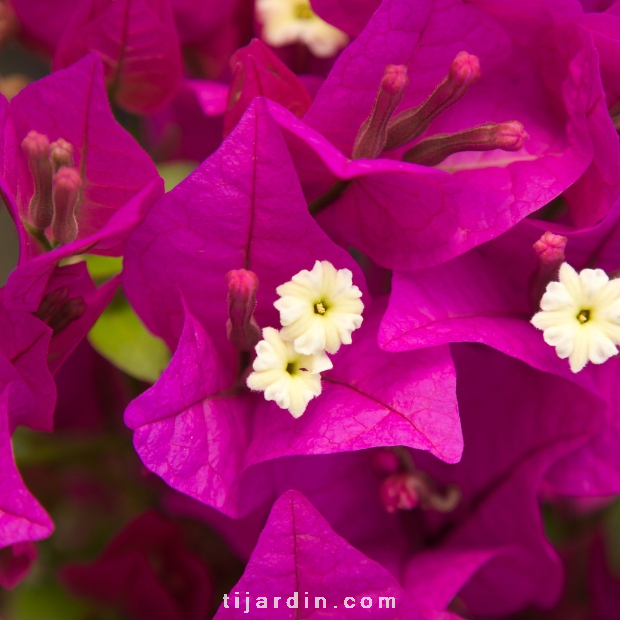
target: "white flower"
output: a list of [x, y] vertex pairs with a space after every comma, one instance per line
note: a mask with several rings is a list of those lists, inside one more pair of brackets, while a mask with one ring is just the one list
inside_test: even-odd
[[610, 280], [602, 269], [584, 269], [578, 274], [568, 263], [562, 263], [559, 272], [559, 282], [549, 283], [541, 300], [541, 311], [532, 318], [531, 323], [539, 329], [544, 330], [544, 341], [554, 347], [559, 357], [563, 359], [568, 357], [571, 370], [576, 373], [583, 369], [589, 360], [599, 365], [619, 352], [615, 345], [620, 344], [620, 279]]
[[304, 43], [315, 56], [322, 58], [332, 57], [341, 49], [347, 45], [349, 40], [346, 34], [322, 20], [311, 9], [309, 0], [257, 0], [255, 5], [258, 21], [263, 24], [262, 37], [267, 43], [276, 47], [280, 47], [299, 42]]
[[347, 269], [336, 270], [329, 261], [316, 261], [312, 271], [304, 270], [293, 276], [292, 280], [278, 287], [276, 291], [281, 298], [273, 304], [280, 313], [280, 319], [283, 326], [281, 333], [283, 339], [293, 341], [294, 350], [309, 356], [324, 349], [329, 353], [335, 353], [342, 344], [352, 344], [351, 332], [362, 325], [362, 313], [364, 306], [360, 299], [362, 294], [359, 288], [352, 284], [352, 272]]
[[296, 352], [290, 342], [284, 342], [276, 329], [268, 327], [263, 330], [263, 339], [255, 347], [257, 356], [253, 364], [253, 371], [246, 380], [249, 388], [256, 391], [263, 391], [266, 400], [273, 400], [281, 409], [287, 409], [296, 419], [303, 414], [309, 401], [321, 393], [320, 372], [332, 368], [332, 363], [324, 352], [308, 356]]

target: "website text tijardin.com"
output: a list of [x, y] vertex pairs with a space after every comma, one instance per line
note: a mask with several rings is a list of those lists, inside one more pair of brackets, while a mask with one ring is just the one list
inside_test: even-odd
[[[250, 608], [265, 609], [270, 607], [274, 609], [283, 608], [296, 608], [300, 607], [309, 608], [327, 608], [329, 604], [325, 596], [309, 596], [307, 591], [301, 599], [296, 591], [291, 597], [275, 596], [269, 597], [265, 596], [251, 597], [249, 593], [241, 594], [235, 591], [234, 595], [224, 594], [223, 601], [224, 608], [244, 609], [244, 613], [249, 613]], [[334, 604], [332, 608], [340, 608], [351, 609], [357, 606], [367, 609], [374, 607], [389, 609], [395, 607], [396, 602], [394, 596], [380, 596], [375, 598], [367, 596], [357, 598], [350, 596], [340, 599], [339, 604]]]

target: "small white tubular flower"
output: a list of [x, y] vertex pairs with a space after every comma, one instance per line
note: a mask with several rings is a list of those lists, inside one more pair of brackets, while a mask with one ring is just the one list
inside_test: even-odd
[[282, 326], [281, 335], [284, 340], [293, 341], [294, 350], [309, 356], [325, 349], [328, 353], [335, 353], [341, 344], [352, 344], [351, 333], [362, 325], [362, 313], [364, 306], [360, 298], [362, 294], [359, 288], [352, 284], [352, 272], [347, 269], [336, 270], [329, 261], [316, 261], [312, 271], [304, 270], [293, 276], [292, 280], [278, 287], [276, 291], [281, 298], [273, 304], [279, 312]]
[[268, 327], [263, 330], [263, 339], [255, 347], [257, 356], [253, 364], [253, 371], [246, 380], [249, 388], [256, 391], [263, 391], [266, 400], [273, 400], [281, 409], [287, 409], [296, 419], [303, 414], [309, 401], [321, 393], [321, 382], [319, 373], [332, 368], [332, 363], [324, 352], [313, 355], [304, 355], [295, 351], [291, 343], [283, 341], [276, 329]]
[[331, 57], [348, 44], [349, 39], [346, 34], [322, 20], [311, 9], [309, 0], [256, 0], [255, 6], [258, 21], [263, 25], [262, 36], [267, 43], [276, 47], [280, 47], [299, 42], [305, 44], [316, 57], [323, 58]]
[[550, 282], [541, 300], [541, 311], [534, 315], [531, 322], [535, 327], [544, 331], [544, 339], [549, 345], [554, 346], [559, 357], [563, 359], [568, 357], [571, 370], [576, 373], [583, 369], [589, 360], [596, 364], [601, 364], [619, 352], [615, 345], [620, 344], [620, 279], [610, 280], [602, 269], [584, 269], [578, 274], [568, 263], [562, 263], [559, 272], [559, 282]]

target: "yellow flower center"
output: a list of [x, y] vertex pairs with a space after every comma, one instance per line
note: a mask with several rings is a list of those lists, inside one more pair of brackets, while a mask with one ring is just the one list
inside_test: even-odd
[[307, 20], [314, 18], [314, 13], [308, 4], [304, 3], [298, 3], [295, 7], [294, 14], [296, 19]]
[[577, 316], [577, 320], [582, 324], [584, 324], [590, 320], [590, 316], [591, 312], [589, 309], [582, 309]]

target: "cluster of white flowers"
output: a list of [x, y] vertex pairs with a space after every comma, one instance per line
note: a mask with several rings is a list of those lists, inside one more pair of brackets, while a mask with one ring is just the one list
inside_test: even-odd
[[309, 401], [321, 393], [320, 373], [331, 368], [332, 364], [326, 353], [335, 353], [342, 344], [351, 344], [351, 333], [361, 326], [363, 306], [360, 289], [352, 283], [352, 272], [347, 269], [336, 270], [329, 261], [317, 261], [311, 271], [303, 270], [275, 290], [280, 297], [274, 304], [279, 311], [282, 330], [267, 327], [262, 331], [263, 339], [256, 347], [257, 357], [246, 383], [250, 389], [264, 392], [265, 399], [275, 401], [280, 408], [287, 409], [295, 417], [301, 416], [305, 410]]
[[545, 342], [555, 347], [557, 355], [563, 359], [568, 357], [571, 370], [575, 373], [583, 369], [589, 360], [598, 365], [619, 353], [616, 345], [620, 344], [620, 279], [610, 279], [602, 269], [583, 269], [579, 274], [567, 263], [562, 263], [559, 272], [559, 281], [549, 282], [540, 304], [541, 311], [534, 315], [531, 321], [534, 326], [542, 330]]
[[309, 0], [257, 0], [255, 6], [258, 21], [262, 24], [262, 38], [269, 44], [275, 47], [280, 47], [298, 42], [305, 44], [314, 55], [320, 58], [328, 58], [333, 56], [348, 44], [349, 38], [345, 33], [327, 23], [318, 17], [311, 9]]

